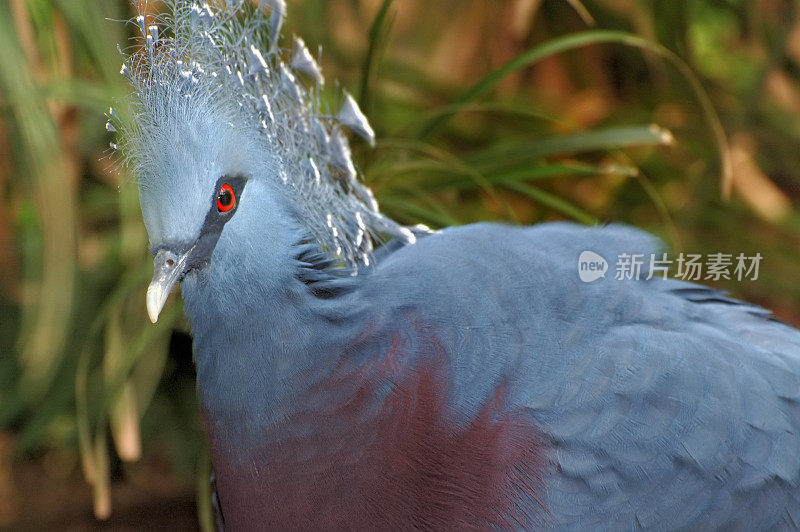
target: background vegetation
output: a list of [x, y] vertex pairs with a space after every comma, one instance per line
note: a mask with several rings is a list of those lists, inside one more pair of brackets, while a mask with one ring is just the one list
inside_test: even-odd
[[[376, 149], [355, 143], [358, 162], [386, 212], [405, 222], [440, 226], [490, 219], [526, 224], [555, 219], [628, 222], [659, 234], [673, 251], [760, 254], [764, 257], [758, 281], [719, 283], [735, 295], [770, 307], [784, 320], [800, 325], [800, 283], [796, 283], [800, 227], [800, 3], [796, 0], [560, 0], [289, 0], [288, 30], [323, 48], [325, 74], [359, 97], [379, 136]], [[117, 22], [133, 15], [127, 0], [10, 0], [0, 3], [0, 365], [0, 526], [91, 526], [93, 513], [119, 526], [196, 525], [195, 491], [203, 502], [208, 458], [196, 409], [190, 343], [177, 297], [154, 326], [145, 318], [144, 293], [152, 268], [134, 186], [109, 157], [105, 114], [112, 101], [127, 94], [116, 45], [134, 36], [132, 27]]]

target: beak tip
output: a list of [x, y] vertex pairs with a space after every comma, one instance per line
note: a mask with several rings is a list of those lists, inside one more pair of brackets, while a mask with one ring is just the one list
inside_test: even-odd
[[149, 319], [152, 323], [156, 323], [166, 303], [168, 297], [173, 288], [181, 279], [181, 274], [184, 270], [190, 251], [179, 253], [173, 252], [163, 248], [156, 255], [154, 259], [154, 274], [146, 294], [146, 307]]
[[152, 323], [156, 323], [163, 308], [166, 302], [167, 296], [170, 294], [164, 290], [162, 286], [156, 284], [152, 284], [148, 289], [146, 299], [146, 306], [149, 319]]

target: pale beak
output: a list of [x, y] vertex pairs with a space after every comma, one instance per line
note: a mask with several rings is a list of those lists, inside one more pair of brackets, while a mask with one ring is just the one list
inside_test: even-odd
[[146, 295], [146, 307], [151, 322], [156, 323], [169, 295], [176, 284], [182, 279], [191, 250], [179, 254], [166, 249], [162, 249], [157, 252], [154, 261], [154, 274]]

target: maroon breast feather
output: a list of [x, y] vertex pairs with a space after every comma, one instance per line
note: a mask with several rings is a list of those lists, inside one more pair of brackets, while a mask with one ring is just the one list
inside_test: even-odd
[[523, 411], [506, 409], [507, 385], [502, 381], [478, 412], [466, 422], [457, 422], [448, 360], [435, 337], [417, 325], [415, 348], [423, 351], [412, 359], [421, 361], [409, 368], [400, 334], [393, 334], [388, 352], [346, 372], [342, 367], [309, 391], [306, 409], [289, 417], [284, 425], [272, 427], [264, 436], [265, 447], [235, 461], [212, 433], [212, 451], [225, 524], [232, 529], [379, 530], [385, 529], [468, 530], [535, 528], [547, 522], [548, 512], [541, 495], [549, 465], [544, 440]]

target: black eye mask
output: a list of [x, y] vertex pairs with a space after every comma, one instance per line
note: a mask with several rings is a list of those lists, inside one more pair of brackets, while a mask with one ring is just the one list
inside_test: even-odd
[[[186, 254], [182, 269], [179, 275], [178, 283], [191, 269], [207, 267], [210, 263], [211, 257], [225, 224], [232, 218], [237, 209], [247, 180], [241, 176], [223, 176], [217, 182], [210, 198], [210, 208], [205, 218], [198, 237], [194, 242], [190, 242], [179, 245], [162, 244], [152, 249], [151, 253], [156, 257], [156, 267], [171, 267], [179, 256]], [[161, 254], [161, 259], [157, 256], [161, 250], [168, 252]], [[166, 264], [157, 264], [162, 261]]]

